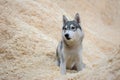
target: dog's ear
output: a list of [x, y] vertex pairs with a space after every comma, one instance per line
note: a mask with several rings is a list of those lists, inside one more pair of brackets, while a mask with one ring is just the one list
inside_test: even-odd
[[65, 25], [68, 20], [64, 14], [63, 17], [63, 25]]
[[79, 13], [76, 13], [75, 17], [75, 21], [78, 23], [80, 23], [80, 20]]

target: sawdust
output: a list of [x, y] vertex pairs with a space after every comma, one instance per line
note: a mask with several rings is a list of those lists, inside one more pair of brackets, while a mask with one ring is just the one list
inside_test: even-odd
[[[119, 24], [120, 18], [120, 1], [118, 0], [114, 1], [106, 0], [102, 0], [98, 1], [94, 0], [76, 0], [72, 1], [66, 0], [30, 0], [0, 0], [0, 80], [56, 80], [110, 80], [120, 80], [120, 22]], [[84, 45], [83, 52], [83, 60], [86, 65], [86, 68], [82, 71], [78, 72], [70, 70], [67, 70], [67, 74], [65, 75], [61, 75], [60, 72], [59, 68], [55, 63], [56, 59], [55, 55], [56, 47], [61, 38], [62, 15], [64, 14], [68, 16], [68, 18], [72, 19], [76, 12], [80, 13], [81, 19], [81, 24], [85, 34], [85, 38], [83, 44]]]

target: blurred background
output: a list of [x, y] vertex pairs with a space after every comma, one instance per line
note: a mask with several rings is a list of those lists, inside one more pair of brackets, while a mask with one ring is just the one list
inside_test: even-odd
[[[0, 0], [0, 80], [120, 80], [120, 0]], [[61, 39], [62, 17], [62, 15], [66, 15], [69, 20], [73, 20], [76, 13], [80, 14], [81, 25], [84, 31], [85, 35], [83, 46], [83, 61], [86, 65], [85, 69], [79, 72], [74, 71], [70, 70], [67, 71], [67, 75], [63, 76], [60, 73], [59, 67], [55, 64], [56, 58], [55, 52], [58, 43]]]

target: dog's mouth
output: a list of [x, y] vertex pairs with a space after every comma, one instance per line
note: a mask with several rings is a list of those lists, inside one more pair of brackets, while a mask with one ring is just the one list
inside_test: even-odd
[[68, 40], [72, 39], [70, 37], [66, 37], [67, 41]]
[[68, 37], [69, 38], [65, 38], [68, 40], [72, 39]]

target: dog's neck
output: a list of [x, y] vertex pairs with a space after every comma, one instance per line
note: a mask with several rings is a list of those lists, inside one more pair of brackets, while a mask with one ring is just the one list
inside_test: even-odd
[[69, 43], [64, 40], [63, 39], [64, 47], [64, 48], [68, 48], [71, 49], [75, 48], [80, 47], [80, 46], [82, 43], [82, 41], [74, 42]]

